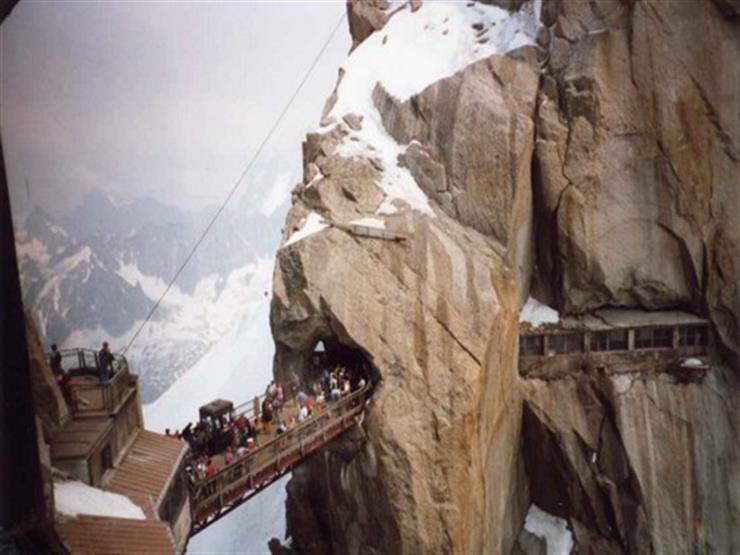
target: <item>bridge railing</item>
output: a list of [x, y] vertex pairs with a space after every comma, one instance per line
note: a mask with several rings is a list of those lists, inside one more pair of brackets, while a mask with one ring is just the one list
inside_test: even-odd
[[301, 460], [353, 424], [355, 416], [362, 412], [370, 386], [366, 386], [336, 402], [327, 405], [324, 410], [286, 433], [276, 436], [265, 444], [222, 468], [214, 475], [195, 482], [191, 488], [191, 504], [194, 523], [202, 522], [214, 513], [219, 512], [249, 491], [264, 485], [294, 466]]

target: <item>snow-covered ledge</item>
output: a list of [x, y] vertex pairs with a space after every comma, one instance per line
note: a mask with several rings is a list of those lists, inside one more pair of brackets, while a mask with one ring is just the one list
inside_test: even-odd
[[81, 481], [54, 482], [54, 494], [56, 511], [67, 516], [76, 517], [80, 515], [88, 515], [143, 520], [147, 519], [142, 509], [131, 501], [128, 497], [89, 486]]

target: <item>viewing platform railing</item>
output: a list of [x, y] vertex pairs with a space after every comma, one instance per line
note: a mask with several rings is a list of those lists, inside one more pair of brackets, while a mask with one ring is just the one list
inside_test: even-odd
[[191, 484], [191, 497], [192, 533], [196, 533], [245, 501], [261, 489], [273, 482], [322, 446], [355, 423], [355, 417], [363, 411], [369, 390], [369, 385], [335, 402], [331, 402], [320, 412], [291, 430], [279, 435], [224, 467], [212, 476]]
[[89, 349], [69, 349], [60, 351], [62, 358], [61, 368], [68, 374], [72, 383], [72, 387], [78, 399], [73, 409], [76, 413], [105, 412], [113, 412], [119, 405], [126, 395], [132, 380], [127, 361], [122, 355], [114, 355], [110, 370], [109, 379], [103, 382], [99, 381], [99, 357], [96, 351]]

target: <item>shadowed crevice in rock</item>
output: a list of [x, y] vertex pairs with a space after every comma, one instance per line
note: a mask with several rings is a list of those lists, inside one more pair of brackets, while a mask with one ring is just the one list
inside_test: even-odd
[[614, 549], [625, 553], [648, 552], [652, 550], [649, 539], [643, 535], [645, 514], [641, 507], [639, 485], [630, 466], [614, 421], [611, 405], [591, 382], [576, 386], [577, 396], [590, 413], [601, 415], [590, 420], [597, 445], [590, 445], [577, 433], [560, 430], [532, 405], [525, 403], [523, 422], [524, 457], [533, 503], [550, 513], [570, 521], [576, 519], [587, 531], [589, 537], [604, 541]]
[[717, 366], [698, 380], [685, 381], [668, 374], [645, 372], [609, 376], [588, 372], [546, 382], [534, 379], [523, 380], [525, 403], [523, 421], [524, 460], [533, 503], [568, 521], [578, 552], [613, 553], [732, 551], [738, 542], [730, 521], [739, 513], [740, 499], [726, 484], [737, 483], [737, 471], [729, 469], [738, 462], [739, 439], [734, 421], [738, 414], [738, 380], [731, 370]]
[[[273, 365], [273, 372], [277, 381], [289, 382], [297, 379], [307, 384], [321, 378], [321, 369], [326, 368], [331, 369], [337, 364], [346, 367], [358, 368], [369, 383], [375, 386], [381, 381], [382, 377], [379, 371], [373, 363], [371, 355], [355, 342], [323, 298], [319, 298], [320, 312], [280, 328], [280, 339], [276, 340], [276, 348]], [[323, 346], [323, 353], [319, 368], [315, 359], [319, 343]], [[279, 298], [273, 302], [272, 311], [279, 313], [287, 307], [280, 307]], [[304, 298], [301, 292], [295, 296], [300, 302]], [[290, 257], [291, 260], [299, 260], [299, 257]]]

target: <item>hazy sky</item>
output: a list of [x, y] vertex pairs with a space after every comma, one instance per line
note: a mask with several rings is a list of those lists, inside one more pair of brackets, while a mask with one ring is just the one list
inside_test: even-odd
[[[30, 185], [32, 204], [69, 206], [92, 188], [101, 188], [124, 200], [145, 194], [176, 205], [193, 208], [220, 201], [229, 190], [300, 81], [307, 68], [345, 10], [343, 2], [82, 2], [32, 2], [23, 0], [0, 28], [0, 121], [14, 211], [27, 209], [26, 179]], [[277, 133], [264, 159], [270, 162], [270, 172], [295, 172], [300, 166], [301, 141], [305, 132], [316, 127], [323, 104], [334, 85], [338, 68], [348, 52], [350, 42], [345, 21]]]

